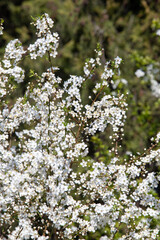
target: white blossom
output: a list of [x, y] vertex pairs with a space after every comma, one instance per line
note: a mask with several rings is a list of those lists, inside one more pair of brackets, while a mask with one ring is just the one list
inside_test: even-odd
[[135, 73], [136, 77], [138, 77], [139, 78], [144, 76], [145, 74], [145, 72], [140, 69], [138, 69]]

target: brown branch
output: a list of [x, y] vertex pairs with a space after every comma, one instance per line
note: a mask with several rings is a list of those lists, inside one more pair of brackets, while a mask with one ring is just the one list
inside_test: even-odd
[[103, 86], [100, 90], [98, 94], [96, 96], [91, 105], [92, 106], [97, 99], [100, 94], [104, 88], [106, 86]]

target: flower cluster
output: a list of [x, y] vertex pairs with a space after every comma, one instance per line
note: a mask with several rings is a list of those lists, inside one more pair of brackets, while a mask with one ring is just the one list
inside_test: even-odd
[[157, 63], [153, 64], [155, 65], [151, 64], [146, 67], [146, 71], [145, 72], [140, 69], [138, 69], [135, 73], [135, 75], [139, 78], [141, 77], [143, 79], [147, 82], [149, 82], [151, 90], [151, 91], [153, 95], [154, 96], [158, 98], [160, 97], [160, 85], [159, 80], [160, 82], [159, 73], [160, 73], [159, 68], [159, 63]]
[[24, 80], [25, 75], [24, 70], [20, 67], [18, 65], [23, 56], [26, 52], [23, 48], [21, 42], [17, 39], [10, 41], [6, 47], [5, 51], [4, 58], [0, 63], [0, 97], [3, 97], [8, 94], [12, 90], [13, 86], [12, 82], [14, 81], [18, 83], [23, 82]]
[[[28, 239], [42, 240], [61, 239], [84, 239], [87, 234], [99, 231], [104, 231], [101, 240], [107, 239], [111, 240], [118, 239], [122, 240], [155, 239], [159, 233], [159, 224], [155, 221], [159, 221], [160, 201], [153, 190], [158, 186], [159, 177], [156, 173], [147, 171], [149, 165], [159, 161], [160, 149], [155, 150], [151, 149], [142, 156], [137, 157], [133, 156], [129, 159], [119, 157], [117, 151], [117, 140], [123, 129], [126, 116], [126, 104], [123, 95], [106, 94], [109, 85], [112, 81], [122, 59], [117, 57], [112, 61], [106, 63], [100, 79], [93, 90], [93, 100], [90, 96], [87, 103], [83, 102], [81, 90], [88, 78], [92, 79], [97, 67], [101, 65], [100, 58], [102, 51], [96, 49], [96, 59], [91, 58], [85, 64], [83, 77], [71, 75], [68, 80], [63, 82], [61, 78], [56, 75], [53, 66], [40, 76], [34, 75], [36, 84], [30, 83], [23, 97], [19, 97], [11, 107], [5, 96], [9, 93], [8, 81], [12, 89], [11, 75], [18, 84], [24, 79], [24, 72], [17, 65], [25, 52], [17, 39], [8, 43], [0, 68], [0, 90], [2, 103], [0, 113], [0, 187], [1, 191], [0, 200], [0, 237], [5, 240]], [[53, 22], [46, 13], [34, 22], [37, 29], [38, 40], [28, 48], [31, 59], [46, 54], [52, 66], [51, 58], [57, 55], [58, 35], [51, 32]], [[106, 161], [98, 161], [90, 156], [88, 140], [98, 132], [104, 132], [109, 124], [113, 130], [113, 138], [114, 150], [110, 152]], [[154, 141], [159, 145], [159, 133]]]
[[30, 44], [29, 48], [28, 46], [28, 50], [30, 53], [31, 59], [35, 59], [39, 56], [40, 57], [44, 56], [46, 53], [46, 52], [48, 53], [50, 57], [54, 57], [55, 58], [57, 54], [58, 42], [59, 38], [57, 33], [51, 33], [51, 30], [50, 30], [53, 26], [53, 20], [47, 15], [49, 14], [45, 14], [40, 18], [39, 18], [35, 21], [34, 26], [36, 26], [37, 30], [37, 34], [38, 38], [34, 44]]
[[102, 56], [102, 48], [101, 50], [99, 46], [97, 46], [97, 49], [95, 51], [97, 55], [97, 57], [95, 59], [93, 58], [88, 59], [85, 63], [84, 70], [85, 75], [87, 78], [91, 78], [93, 74], [96, 67], [101, 65], [100, 57]]
[[[160, 69], [159, 71], [160, 64], [157, 62], [153, 62], [155, 63], [152, 63], [146, 66], [145, 71], [144, 71], [141, 69], [136, 70], [135, 74], [138, 78], [142, 78], [146, 81], [149, 82], [150, 86], [153, 96], [157, 97], [158, 99], [160, 96]], [[156, 35], [159, 36], [160, 36], [160, 30], [159, 28], [156, 32]], [[154, 27], [155, 29], [155, 26]]]

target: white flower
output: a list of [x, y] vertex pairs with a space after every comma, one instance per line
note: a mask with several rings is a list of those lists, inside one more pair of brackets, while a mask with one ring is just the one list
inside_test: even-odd
[[156, 32], [156, 35], [159, 36], [160, 36], [160, 30], [159, 28]]
[[135, 75], [139, 78], [144, 76], [145, 74], [145, 72], [140, 69], [138, 69], [135, 73]]
[[114, 60], [115, 60], [115, 67], [118, 68], [122, 60], [118, 55]]

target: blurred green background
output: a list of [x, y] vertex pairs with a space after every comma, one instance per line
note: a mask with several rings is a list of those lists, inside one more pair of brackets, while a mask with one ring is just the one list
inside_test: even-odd
[[[151, 26], [153, 19], [158, 19], [160, 10], [160, 0], [123, 0], [119, 1], [113, 0], [64, 0], [28, 0], [24, 1], [20, 0], [0, 0], [0, 17], [4, 19], [4, 34], [1, 38], [0, 43], [0, 55], [3, 57], [4, 48], [8, 41], [15, 38], [19, 38], [22, 42], [24, 46], [27, 46], [35, 40], [35, 28], [29, 23], [32, 21], [31, 16], [35, 17], [47, 12], [55, 22], [54, 31], [58, 32], [60, 36], [59, 54], [54, 62], [55, 66], [59, 66], [61, 70], [57, 73], [65, 80], [71, 74], [82, 75], [85, 58], [94, 56], [94, 51], [98, 41], [104, 49], [103, 62], [118, 56], [122, 58], [124, 62], [121, 66], [121, 77], [129, 81], [127, 86], [120, 85], [119, 88], [123, 93], [130, 92], [127, 98], [128, 108], [122, 152], [129, 151], [137, 152], [138, 151], [142, 152], [144, 147], [149, 147], [150, 143], [150, 138], [156, 134], [160, 129], [160, 100], [151, 94], [150, 83], [137, 78], [134, 72], [139, 68], [145, 69], [146, 66], [152, 62], [159, 61], [160, 46], [160, 42]], [[34, 61], [35, 70], [40, 72], [46, 69], [47, 63], [39, 59]], [[33, 64], [27, 57], [22, 64], [28, 73]], [[24, 83], [19, 90], [19, 95], [24, 92], [28, 81], [27, 77]], [[84, 97], [88, 91], [89, 92], [92, 86], [90, 82], [86, 85]], [[105, 133], [101, 137], [107, 147], [108, 140]]]

